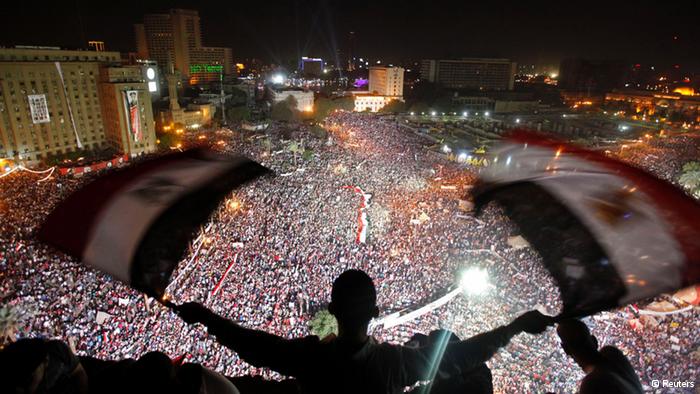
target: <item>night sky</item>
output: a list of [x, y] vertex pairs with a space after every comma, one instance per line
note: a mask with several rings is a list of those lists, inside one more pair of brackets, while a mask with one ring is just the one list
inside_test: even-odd
[[82, 0], [50, 1], [13, 0], [1, 4], [0, 41], [1, 45], [50, 45], [71, 48], [81, 47], [82, 38], [105, 40], [108, 50], [134, 51], [133, 24], [139, 22], [144, 13], [164, 11], [176, 7], [198, 9], [202, 20], [205, 45], [232, 47], [236, 61], [254, 57], [280, 64], [292, 63], [298, 55], [321, 56], [333, 64], [335, 49], [346, 50], [348, 31], [356, 31], [358, 55], [389, 62], [410, 61], [434, 57], [508, 57], [522, 63], [556, 66], [563, 57], [622, 60], [632, 63], [664, 65], [681, 64], [687, 71], [700, 69], [700, 1], [551, 1], [547, 2], [467, 1], [415, 1], [365, 0], [343, 1], [299, 0], [276, 1], [266, 0], [216, 2], [212, 1], [115, 1], [103, 2]]

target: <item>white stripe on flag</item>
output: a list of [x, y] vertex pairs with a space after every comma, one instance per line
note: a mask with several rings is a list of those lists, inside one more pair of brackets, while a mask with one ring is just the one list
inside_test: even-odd
[[127, 283], [131, 283], [130, 272], [132, 259], [141, 241], [152, 223], [170, 206], [181, 197], [225, 173], [240, 162], [234, 161], [199, 160], [187, 158], [143, 175], [104, 204], [104, 208], [96, 221], [83, 254], [83, 261]]

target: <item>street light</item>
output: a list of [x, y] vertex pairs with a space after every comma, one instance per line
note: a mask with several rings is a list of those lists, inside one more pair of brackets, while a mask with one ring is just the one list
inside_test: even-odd
[[488, 287], [488, 272], [484, 269], [473, 267], [462, 272], [460, 280], [460, 288], [468, 294], [476, 295], [484, 293]]
[[445, 145], [444, 145], [442, 149], [444, 153], [450, 153], [452, 150], [449, 146]]
[[463, 117], [467, 117], [468, 116], [468, 112], [464, 111], [462, 114]]
[[437, 112], [436, 111], [432, 111], [431, 114], [431, 116], [436, 116], [437, 114]]
[[487, 110], [484, 115], [486, 116], [484, 117], [489, 117], [490, 114]]
[[520, 119], [518, 118], [516, 118], [515, 121], [516, 124], [519, 124], [520, 123]]

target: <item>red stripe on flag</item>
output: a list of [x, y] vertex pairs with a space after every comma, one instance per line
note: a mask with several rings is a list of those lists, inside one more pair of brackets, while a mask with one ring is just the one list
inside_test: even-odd
[[222, 276], [215, 287], [213, 289], [211, 295], [214, 296], [220, 289], [223, 283], [223, 282], [231, 270], [235, 263], [238, 255], [238, 253], [236, 253], [236, 254], [230, 263]]

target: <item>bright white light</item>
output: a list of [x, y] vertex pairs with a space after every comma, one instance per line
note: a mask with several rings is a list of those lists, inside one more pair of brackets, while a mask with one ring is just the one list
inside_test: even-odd
[[467, 158], [467, 154], [463, 152], [458, 155], [458, 160], [461, 161], [465, 161]]
[[511, 156], [508, 156], [506, 162], [507, 167], [509, 165], [510, 165], [512, 159]]
[[484, 115], [487, 117], [491, 114], [487, 111], [487, 113], [486, 111]]
[[436, 111], [432, 111], [431, 114], [431, 116], [436, 116], [437, 114], [437, 112]]
[[155, 77], [155, 70], [152, 68], [148, 68], [146, 71], [147, 77], [149, 80], [153, 80]]
[[416, 114], [414, 112], [410, 112], [410, 115], [413, 116]]
[[442, 149], [444, 153], [450, 153], [452, 150], [449, 146], [445, 145], [444, 145]]
[[149, 81], [148, 84], [148, 88], [149, 92], [156, 92], [157, 90], [157, 83], [154, 81]]
[[518, 118], [516, 118], [515, 121], [515, 123], [520, 123], [520, 119]]
[[462, 113], [463, 117], [467, 117], [468, 115], [468, 111], [467, 113], [466, 111]]
[[484, 269], [473, 267], [464, 271], [461, 276], [460, 281], [460, 286], [466, 293], [475, 295], [484, 293], [488, 287], [488, 272]]
[[285, 79], [283, 75], [279, 74], [274, 74], [271, 79], [272, 83], [277, 84], [283, 84]]

